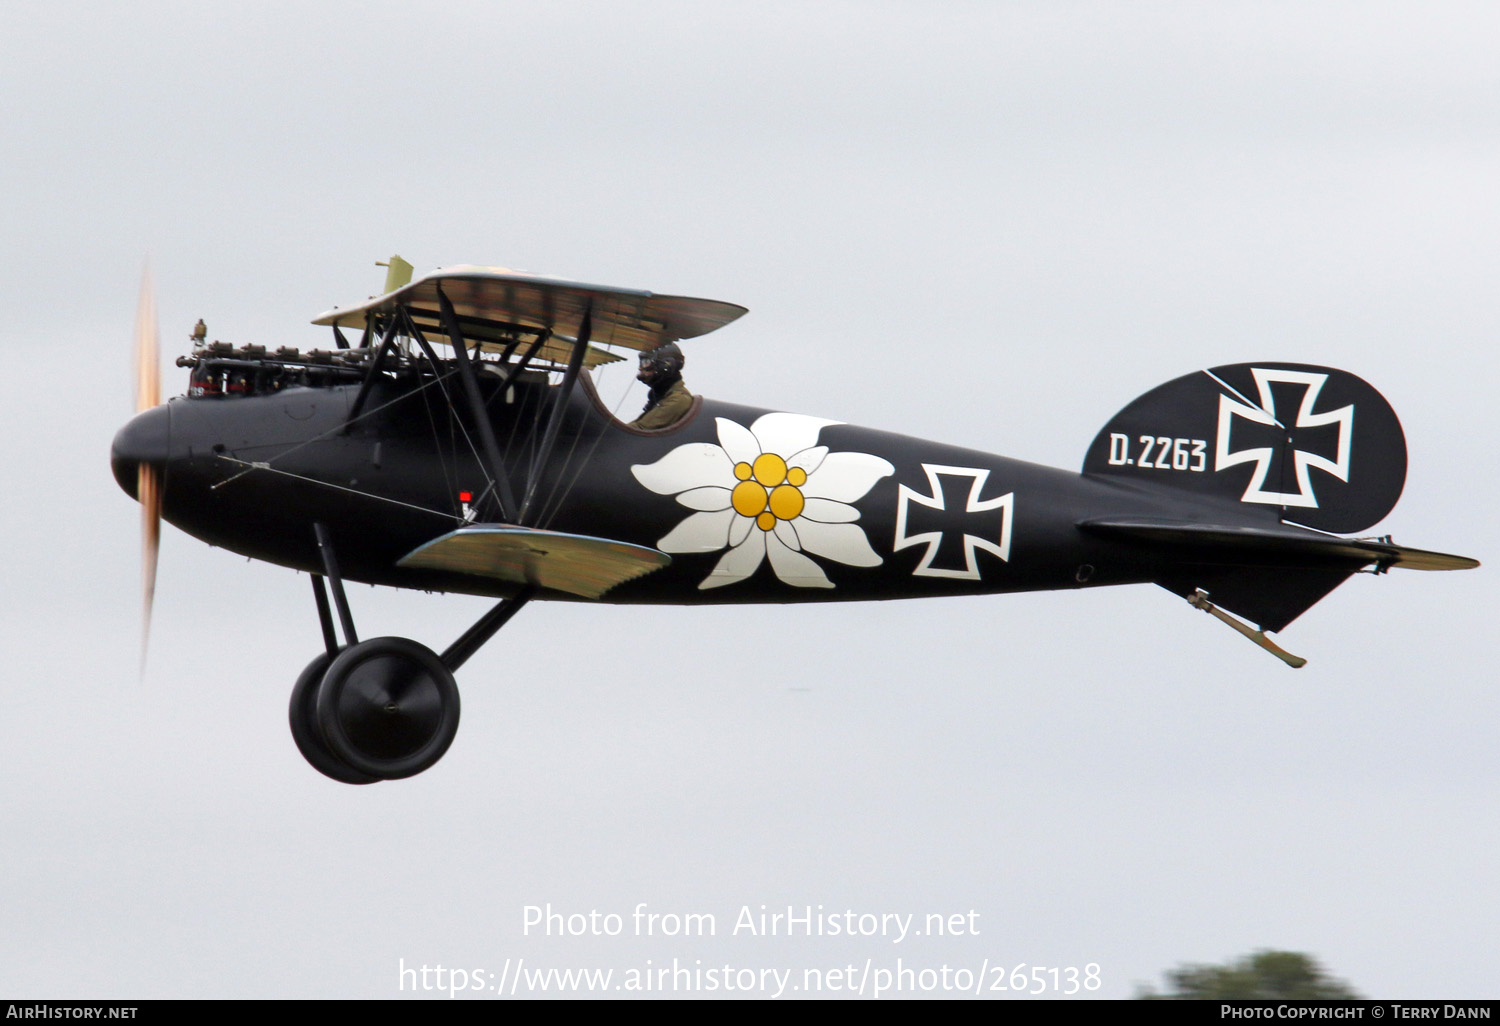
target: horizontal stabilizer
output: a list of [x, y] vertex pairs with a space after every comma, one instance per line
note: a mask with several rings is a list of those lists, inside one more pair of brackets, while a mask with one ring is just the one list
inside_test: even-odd
[[587, 598], [599, 598], [615, 586], [669, 565], [672, 557], [656, 549], [607, 539], [500, 524], [475, 524], [456, 530], [421, 546], [398, 561], [399, 566], [447, 571], [533, 585]]
[[1077, 523], [1080, 529], [1099, 536], [1137, 543], [1155, 550], [1167, 561], [1153, 578], [1160, 586], [1190, 599], [1202, 589], [1216, 604], [1254, 621], [1264, 630], [1279, 631], [1361, 568], [1373, 565], [1382, 572], [1392, 566], [1427, 570], [1472, 568], [1479, 565], [1476, 559], [1397, 546], [1384, 539], [1346, 539], [1276, 522], [1253, 525], [1215, 525], [1146, 517], [1094, 518]]
[[1245, 561], [1261, 565], [1344, 566], [1354, 570], [1373, 563], [1383, 570], [1390, 567], [1423, 570], [1471, 569], [1480, 565], [1471, 558], [1396, 545], [1386, 540], [1341, 538], [1284, 524], [1238, 525], [1217, 525], [1139, 517], [1089, 519], [1077, 524], [1087, 532], [1161, 546], [1205, 550], [1193, 557], [1195, 561], [1219, 563]]
[[1417, 570], [1448, 570], [1477, 568], [1480, 564], [1478, 560], [1468, 557], [1379, 543], [1375, 543], [1394, 552], [1394, 558], [1388, 561], [1385, 565]]

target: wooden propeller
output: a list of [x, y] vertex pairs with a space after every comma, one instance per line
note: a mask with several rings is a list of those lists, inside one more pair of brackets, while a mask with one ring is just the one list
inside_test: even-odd
[[[160, 470], [144, 460], [138, 466], [137, 497], [141, 507], [142, 563], [142, 621], [141, 670], [143, 674], [148, 646], [156, 578], [162, 505]], [[143, 270], [135, 329], [137, 415], [160, 404], [161, 398], [158, 333], [153, 287], [148, 265]]]

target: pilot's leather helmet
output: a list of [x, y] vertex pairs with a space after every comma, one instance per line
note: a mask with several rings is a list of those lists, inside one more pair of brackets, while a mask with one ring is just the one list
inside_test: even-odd
[[668, 342], [653, 349], [641, 352], [638, 379], [649, 385], [671, 382], [680, 376], [685, 360], [680, 348], [673, 342]]

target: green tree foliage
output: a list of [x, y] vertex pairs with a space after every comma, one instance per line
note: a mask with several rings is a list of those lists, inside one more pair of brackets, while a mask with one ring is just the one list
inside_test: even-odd
[[1158, 993], [1147, 988], [1136, 996], [1146, 999], [1212, 1000], [1234, 999], [1345, 1000], [1361, 998], [1345, 983], [1329, 976], [1316, 960], [1307, 954], [1285, 951], [1261, 950], [1223, 965], [1188, 964], [1165, 972], [1166, 993]]

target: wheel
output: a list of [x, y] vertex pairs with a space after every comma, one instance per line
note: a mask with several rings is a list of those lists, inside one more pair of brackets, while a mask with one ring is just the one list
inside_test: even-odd
[[316, 769], [336, 781], [351, 784], [366, 784], [375, 782], [380, 778], [357, 771], [337, 758], [328, 748], [317, 722], [317, 701], [318, 687], [333, 658], [326, 651], [315, 657], [302, 672], [293, 688], [289, 708], [289, 721], [294, 742], [305, 759]]
[[412, 640], [395, 636], [371, 639], [343, 649], [330, 663], [316, 692], [316, 720], [330, 753], [354, 770], [383, 780], [413, 776], [433, 766], [447, 750], [457, 732], [460, 711], [459, 694], [452, 674], [433, 651]]

